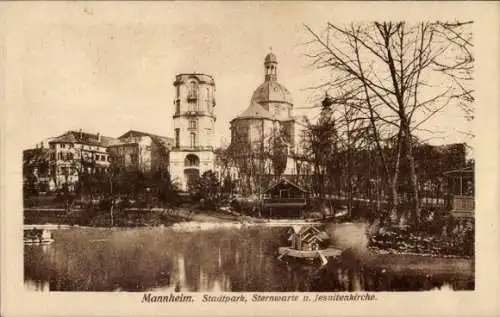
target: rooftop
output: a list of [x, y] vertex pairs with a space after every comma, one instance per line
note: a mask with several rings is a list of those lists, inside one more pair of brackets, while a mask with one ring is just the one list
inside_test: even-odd
[[149, 136], [152, 140], [152, 141], [161, 146], [167, 149], [169, 149], [173, 146], [174, 142], [174, 139], [169, 137], [162, 136], [146, 132], [134, 130], [129, 130], [129, 131], [122, 135], [123, 136], [118, 137], [120, 144], [127, 144], [131, 143], [130, 141], [126, 141], [126, 139], [128, 139], [138, 137]]
[[49, 141], [49, 143], [76, 143], [89, 145], [100, 146], [106, 147], [120, 142], [118, 139], [111, 137], [101, 135], [98, 133], [95, 134], [86, 132], [79, 130], [81, 131], [68, 131], [60, 136], [56, 137]]
[[252, 100], [248, 108], [234, 119], [244, 119], [251, 118], [268, 119], [273, 120], [275, 119], [270, 112], [254, 100]]

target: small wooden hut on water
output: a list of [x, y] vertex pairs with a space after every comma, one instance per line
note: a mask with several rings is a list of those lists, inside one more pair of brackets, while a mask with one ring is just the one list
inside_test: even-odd
[[329, 236], [325, 232], [320, 230], [316, 227], [312, 226], [301, 225], [297, 225], [291, 227], [288, 232], [289, 237], [288, 240], [291, 244], [291, 248], [296, 250], [307, 251], [313, 251], [325, 248], [328, 246], [329, 240]]
[[284, 258], [290, 258], [298, 260], [303, 259], [309, 260], [320, 259], [322, 264], [325, 265], [328, 263], [328, 258], [335, 258], [341, 255], [342, 251], [329, 246], [331, 242], [328, 234], [324, 231], [315, 226], [309, 225], [297, 225], [291, 227], [288, 231], [288, 233], [290, 245], [285, 247], [280, 247], [278, 250], [280, 260]]

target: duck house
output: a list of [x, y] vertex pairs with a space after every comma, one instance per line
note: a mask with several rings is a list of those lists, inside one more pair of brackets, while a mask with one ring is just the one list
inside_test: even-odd
[[287, 257], [299, 259], [305, 259], [309, 260], [320, 259], [323, 265], [326, 265], [328, 261], [327, 257], [340, 257], [341, 251], [337, 249], [329, 247], [330, 242], [330, 238], [327, 233], [314, 226], [304, 225], [302, 226], [292, 226], [288, 231], [288, 241], [290, 242], [290, 246], [286, 247], [280, 247], [279, 249], [280, 259]]

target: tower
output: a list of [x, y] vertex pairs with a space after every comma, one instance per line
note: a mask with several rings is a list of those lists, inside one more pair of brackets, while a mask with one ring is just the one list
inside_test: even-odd
[[265, 58], [264, 64], [265, 70], [265, 81], [276, 81], [277, 79], [277, 64], [278, 64], [276, 56], [272, 53], [269, 53]]
[[183, 190], [189, 190], [199, 176], [208, 170], [214, 170], [214, 155], [213, 150], [214, 124], [216, 119], [215, 110], [215, 82], [212, 76], [204, 74], [194, 74], [181, 74], [177, 75], [173, 84], [175, 88], [174, 108], [173, 115], [175, 144], [170, 154], [170, 173], [173, 181]]

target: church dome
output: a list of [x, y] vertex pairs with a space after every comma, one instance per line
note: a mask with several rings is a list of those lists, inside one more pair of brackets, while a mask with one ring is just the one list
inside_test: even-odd
[[273, 80], [269, 80], [261, 84], [254, 92], [252, 97], [251, 102], [256, 102], [260, 104], [265, 104], [271, 102], [287, 103], [291, 105], [293, 104], [292, 98], [291, 94], [286, 87]]
[[270, 53], [266, 55], [265, 59], [265, 63], [271, 63], [269, 62], [277, 63], [277, 59], [275, 55], [272, 53]]

